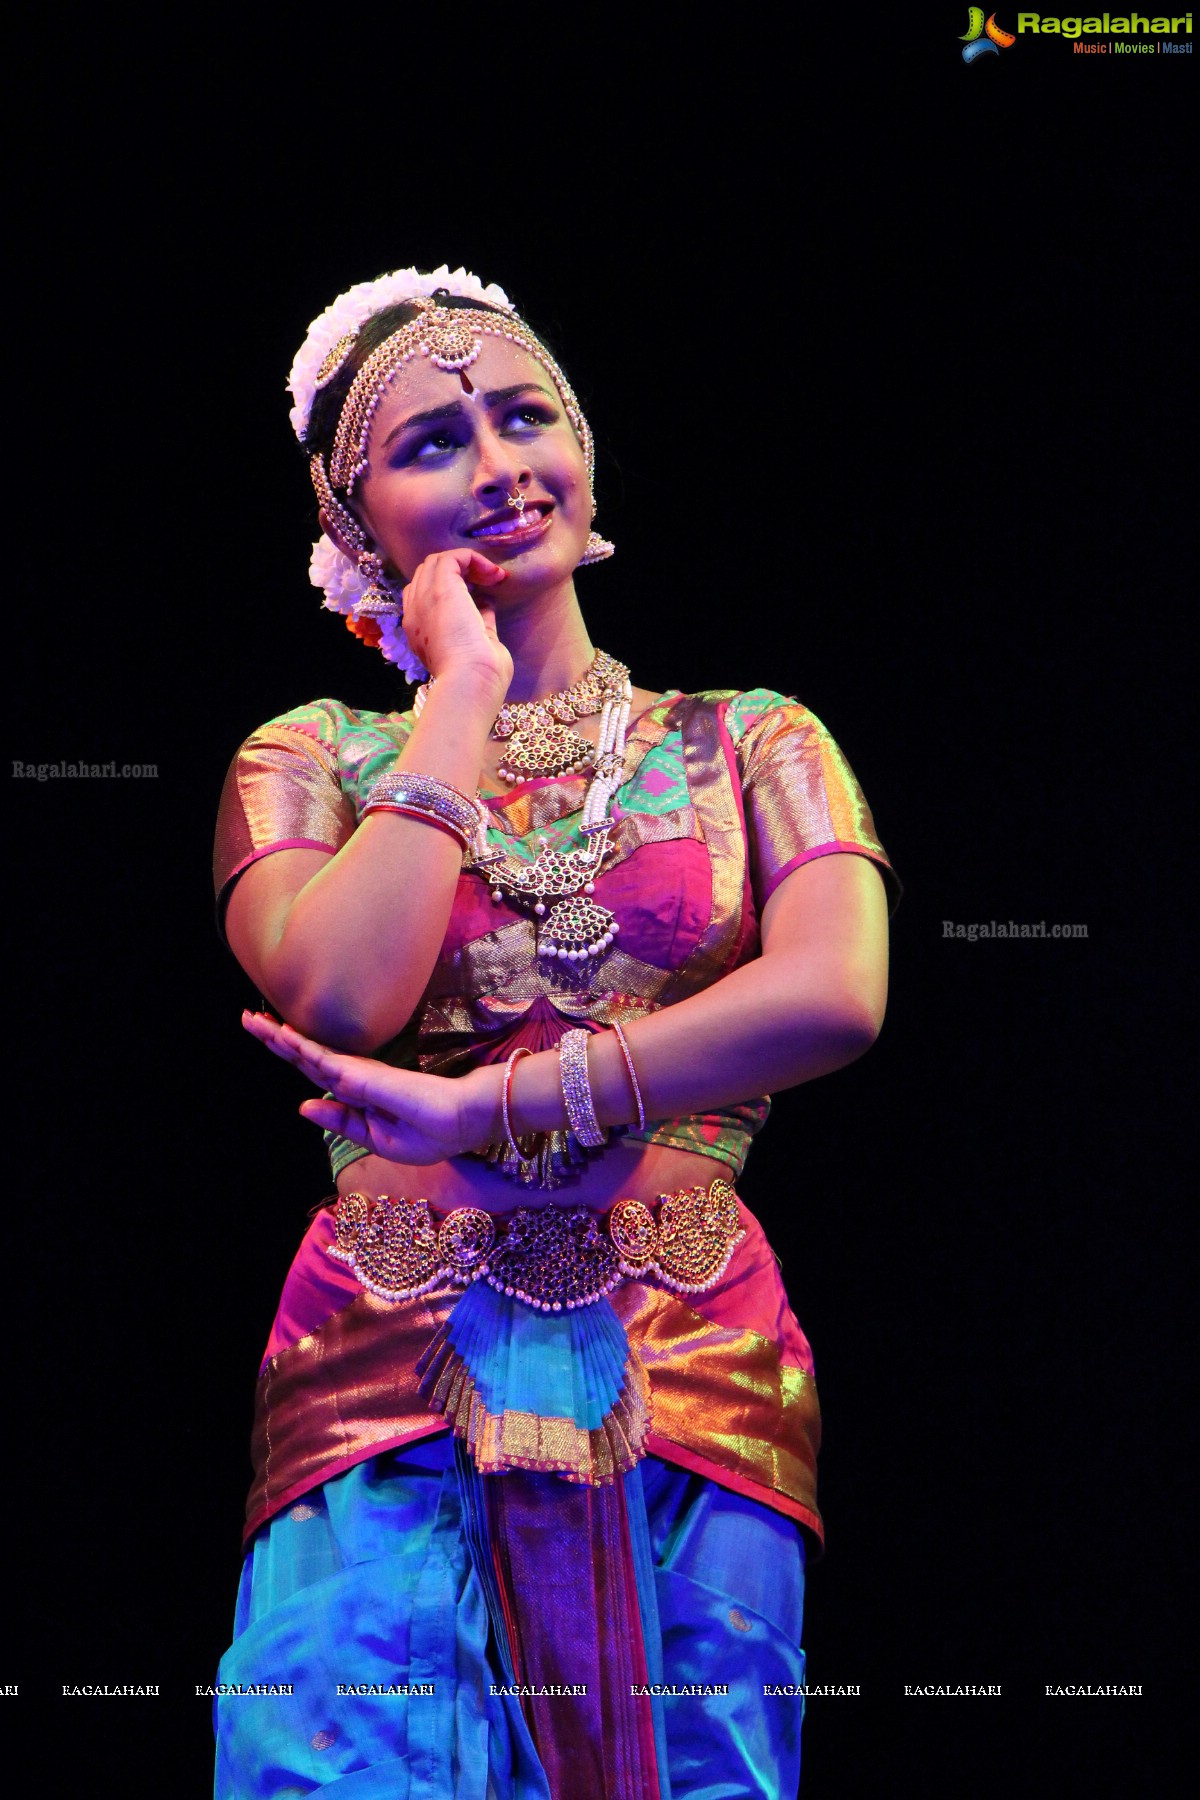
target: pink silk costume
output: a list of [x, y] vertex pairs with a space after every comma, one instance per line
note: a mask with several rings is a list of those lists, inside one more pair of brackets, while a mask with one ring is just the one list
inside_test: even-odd
[[[651, 1278], [627, 1279], [608, 1296], [637, 1372], [617, 1408], [634, 1437], [589, 1432], [587, 1472], [570, 1473], [561, 1453], [560, 1416], [517, 1414], [527, 1456], [490, 1463], [457, 1451], [464, 1523], [509, 1677], [539, 1683], [586, 1674], [587, 1711], [567, 1720], [558, 1701], [520, 1702], [543, 1772], [517, 1791], [655, 1800], [705, 1733], [707, 1714], [665, 1725], [662, 1700], [630, 1697], [663, 1663], [644, 1511], [630, 1447], [795, 1522], [820, 1543], [815, 1476], [820, 1423], [811, 1352], [790, 1307], [761, 1225], [738, 1200], [741, 1239], [724, 1274], [704, 1293], [678, 1293]], [[609, 855], [593, 896], [620, 920], [620, 939], [603, 959], [566, 969], [539, 961], [529, 915], [492, 899], [481, 874], [461, 875], [440, 957], [411, 1024], [377, 1055], [395, 1064], [446, 1073], [553, 1045], [572, 1024], [629, 1023], [709, 985], [760, 952], [758, 919], [772, 892], [793, 869], [818, 856], [845, 851], [875, 860], [895, 897], [894, 879], [851, 768], [821, 723], [793, 700], [762, 690], [664, 696], [631, 731]], [[447, 1433], [422, 1374], [465, 1297], [449, 1280], [409, 1302], [380, 1299], [328, 1253], [336, 1235], [330, 1207], [318, 1211], [290, 1270], [259, 1374], [247, 1540], [306, 1497], [378, 1456]], [[257, 858], [289, 846], [339, 850], [354, 830], [370, 786], [394, 765], [414, 724], [412, 715], [359, 713], [322, 700], [272, 721], [248, 738], [231, 767], [221, 802], [214, 870], [220, 912], [236, 878]], [[558, 848], [575, 845], [586, 776], [529, 781], [488, 802], [507, 853], [533, 858], [541, 835]], [[733, 1181], [770, 1107], [767, 1096], [702, 1116], [649, 1122], [625, 1137], [687, 1149], [710, 1158]], [[335, 1174], [363, 1153], [353, 1144], [329, 1140]], [[688, 1637], [704, 1655], [704, 1625], [689, 1615]], [[752, 1628], [737, 1608], [728, 1614], [735, 1634]]]
[[[766, 689], [665, 695], [628, 734], [625, 783], [615, 796], [613, 846], [594, 895], [622, 924], [618, 943], [579, 976], [537, 960], [532, 920], [506, 902], [495, 906], [481, 874], [462, 874], [440, 958], [411, 1026], [376, 1054], [396, 1064], [452, 1074], [477, 1062], [503, 1060], [517, 1044], [549, 1047], [574, 1023], [628, 1023], [705, 987], [759, 952], [758, 919], [771, 893], [793, 869], [836, 851], [865, 855], [883, 869], [893, 904], [898, 889], [856, 777], [828, 731], [804, 706]], [[719, 1284], [703, 1294], [681, 1295], [649, 1281], [627, 1280], [610, 1297], [648, 1378], [651, 1414], [645, 1449], [797, 1520], [820, 1542], [815, 1476], [820, 1424], [811, 1350], [787, 1302], [775, 1259], [757, 1220], [738, 1202], [745, 1236]], [[451, 1282], [407, 1303], [378, 1300], [326, 1252], [334, 1237], [331, 1211], [316, 1215], [289, 1273], [259, 1376], [246, 1537], [312, 1487], [372, 1455], [447, 1429], [418, 1393], [417, 1360], [462, 1295]], [[285, 847], [339, 848], [348, 841], [372, 783], [394, 766], [413, 726], [413, 715], [358, 712], [324, 699], [295, 709], [251, 734], [231, 764], [220, 806], [213, 865], [219, 917], [236, 878], [257, 859]], [[570, 847], [586, 787], [586, 775], [526, 781], [489, 802], [508, 852], [534, 856], [539, 834]], [[649, 1123], [624, 1135], [705, 1153], [734, 1181], [770, 1107], [766, 1097], [711, 1115]], [[334, 1138], [330, 1152], [335, 1173], [364, 1151]]]

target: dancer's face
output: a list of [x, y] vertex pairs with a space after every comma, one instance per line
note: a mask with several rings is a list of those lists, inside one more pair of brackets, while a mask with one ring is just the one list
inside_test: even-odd
[[[375, 412], [367, 445], [368, 470], [357, 479], [352, 502], [389, 568], [406, 580], [433, 551], [470, 546], [508, 569], [509, 578], [496, 593], [498, 601], [567, 579], [582, 557], [590, 527], [591, 499], [583, 450], [548, 374], [527, 352], [503, 340], [485, 336], [480, 356], [464, 373], [441, 371], [424, 359], [415, 359], [397, 372]], [[524, 499], [523, 510], [507, 504], [510, 494]]]

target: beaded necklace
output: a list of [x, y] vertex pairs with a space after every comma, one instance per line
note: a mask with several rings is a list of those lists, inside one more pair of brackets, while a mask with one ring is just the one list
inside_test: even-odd
[[[586, 673], [570, 688], [535, 701], [505, 704], [493, 725], [491, 737], [507, 742], [502, 773], [507, 781], [579, 771], [591, 761], [592, 771], [579, 828], [585, 844], [569, 851], [552, 850], [543, 836], [532, 862], [491, 847], [487, 841], [488, 807], [477, 794], [480, 820], [465, 866], [486, 872], [494, 904], [506, 899], [534, 913], [538, 956], [575, 964], [604, 955], [621, 929], [613, 913], [590, 898], [609, 844], [611, 802], [624, 776], [627, 726], [633, 698], [629, 668], [599, 651]], [[565, 728], [577, 717], [601, 714], [597, 746]], [[413, 711], [419, 718], [432, 681], [417, 690]]]

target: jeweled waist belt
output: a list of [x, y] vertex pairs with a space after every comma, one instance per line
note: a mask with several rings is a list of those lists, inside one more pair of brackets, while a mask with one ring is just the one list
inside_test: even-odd
[[722, 1277], [743, 1234], [734, 1188], [719, 1178], [707, 1189], [697, 1187], [658, 1197], [653, 1203], [624, 1198], [603, 1214], [581, 1207], [548, 1205], [496, 1217], [477, 1207], [457, 1207], [438, 1223], [425, 1200], [352, 1193], [339, 1198], [333, 1209], [336, 1236], [328, 1255], [347, 1265], [366, 1290], [387, 1301], [413, 1300], [447, 1280], [464, 1285], [477, 1280], [542, 1312], [568, 1311], [594, 1303], [627, 1278], [652, 1278], [681, 1293], [705, 1292]]

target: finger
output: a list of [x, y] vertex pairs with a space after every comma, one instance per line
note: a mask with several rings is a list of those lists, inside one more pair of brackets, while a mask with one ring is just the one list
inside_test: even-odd
[[275, 1054], [299, 1069], [315, 1083], [330, 1086], [341, 1072], [345, 1064], [352, 1060], [305, 1037], [289, 1025], [274, 1020], [266, 1014], [243, 1014], [243, 1024], [247, 1030]]
[[278, 1022], [271, 1015], [261, 1012], [252, 1012], [248, 1009], [243, 1009], [241, 1019], [242, 1027], [261, 1041], [267, 1041], [278, 1030]]
[[294, 1064], [316, 1084], [325, 1087], [339, 1100], [354, 1107], [360, 1107], [367, 1104], [376, 1084], [372, 1079], [373, 1064], [367, 1059], [341, 1055], [318, 1047], [318, 1054], [297, 1056]]
[[304, 1102], [299, 1109], [302, 1116], [319, 1127], [359, 1145], [370, 1147], [370, 1133], [365, 1117], [361, 1112], [332, 1100], [322, 1099], [311, 1099]]
[[462, 571], [463, 579], [470, 585], [495, 586], [507, 579], [508, 569], [491, 561], [480, 553], [473, 551], [469, 553], [469, 564], [463, 566]]
[[253, 1036], [276, 1055], [294, 1064], [300, 1060], [301, 1052], [294, 1033], [289, 1037], [287, 1029], [282, 1023], [262, 1014], [243, 1014], [242, 1026]]
[[308, 1042], [308, 1054], [297, 1053], [291, 1060], [317, 1084], [329, 1089], [334, 1099], [356, 1110], [371, 1109], [389, 1117], [402, 1116], [405, 1084], [412, 1080], [411, 1072], [396, 1070], [367, 1058], [343, 1055]]
[[389, 1122], [404, 1122], [419, 1096], [416, 1091], [427, 1078], [413, 1072], [401, 1070], [365, 1058], [345, 1058], [337, 1070], [326, 1072], [325, 1081], [337, 1099], [355, 1108], [376, 1113]]
[[266, 1012], [250, 1012], [247, 1008], [242, 1015], [242, 1024], [251, 1032], [265, 1042], [285, 1041], [298, 1042], [314, 1042], [306, 1039], [294, 1027]]
[[315, 1062], [341, 1058], [342, 1054], [308, 1037], [284, 1020], [277, 1028], [279, 1041], [307, 1060]]
[[242, 1022], [245, 1029], [276, 1054], [293, 1061], [301, 1053], [303, 1041], [293, 1029], [266, 1014], [243, 1014]]
[[458, 547], [435, 553], [426, 561], [435, 580], [459, 580], [465, 583], [488, 586], [496, 585], [507, 577], [507, 570], [474, 549]]

